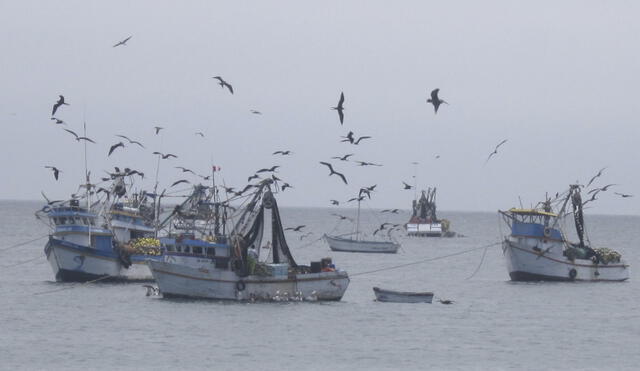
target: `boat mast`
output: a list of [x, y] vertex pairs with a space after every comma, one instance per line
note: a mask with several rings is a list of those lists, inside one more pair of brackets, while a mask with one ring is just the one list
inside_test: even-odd
[[359, 227], [360, 209], [361, 199], [362, 198], [358, 197], [358, 204], [356, 220], [356, 230], [355, 234], [356, 236], [356, 240], [360, 239], [359, 238]]

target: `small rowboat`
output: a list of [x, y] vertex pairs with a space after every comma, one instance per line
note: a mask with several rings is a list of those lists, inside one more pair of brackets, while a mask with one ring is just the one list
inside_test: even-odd
[[382, 302], [388, 302], [411, 303], [432, 303], [433, 298], [434, 294], [431, 292], [406, 292], [389, 290], [381, 289], [377, 287], [374, 287], [373, 290], [376, 296], [376, 300]]

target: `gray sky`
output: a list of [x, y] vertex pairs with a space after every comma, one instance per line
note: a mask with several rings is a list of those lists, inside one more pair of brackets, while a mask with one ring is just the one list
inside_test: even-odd
[[[82, 146], [48, 118], [59, 93], [70, 103], [55, 115], [67, 122], [69, 128], [81, 133], [83, 119], [88, 123], [88, 135], [99, 143], [89, 146], [89, 163], [95, 177], [116, 166], [140, 169], [149, 175], [143, 186], [152, 187], [156, 161], [151, 151], [173, 152], [180, 158], [164, 161], [159, 174], [164, 187], [183, 177], [173, 166], [184, 166], [206, 173], [212, 163], [221, 167], [225, 184], [242, 187], [256, 169], [277, 164], [282, 166], [279, 176], [295, 187], [279, 196], [281, 206], [328, 206], [328, 199], [347, 200], [362, 186], [379, 185], [369, 207], [409, 208], [414, 192], [402, 190], [402, 181], [413, 183], [413, 161], [418, 161], [418, 187], [437, 186], [440, 210], [496, 210], [518, 205], [518, 195], [528, 205], [579, 180], [584, 183], [602, 167], [609, 166], [598, 184], [619, 183], [601, 196], [589, 213], [640, 214], [640, 176], [638, 172], [638, 114], [640, 3], [629, 1], [468, 2], [386, 1], [263, 2], [71, 1], [58, 2], [24, 1], [0, 3], [0, 122], [3, 126], [0, 199], [39, 199], [41, 189], [54, 199], [72, 194], [83, 177]], [[383, 167], [358, 167], [353, 163], [331, 161], [349, 180], [348, 187], [317, 162], [354, 152], [352, 159], [381, 163]], [[119, 140], [113, 134], [123, 134], [146, 144], [147, 151], [131, 146], [106, 158], [108, 148]], [[355, 146], [338, 142], [349, 130], [375, 138]], [[436, 115], [425, 101], [434, 87], [447, 102]], [[344, 127], [330, 108], [336, 105], [341, 90], [346, 95]], [[210, 77], [221, 74], [235, 89], [233, 97]], [[44, 165], [55, 165], [64, 171], [57, 183]], [[503, 139], [509, 140], [487, 164], [483, 164], [495, 145]], [[289, 157], [271, 156], [272, 151], [290, 148], [295, 154]], [[133, 34], [127, 46], [112, 48], [113, 44]], [[166, 128], [161, 137], [153, 134], [155, 124]], [[622, 200], [613, 191], [638, 195]], [[261, 116], [250, 114], [250, 108], [264, 112]], [[205, 139], [194, 134], [197, 130], [205, 133]]]

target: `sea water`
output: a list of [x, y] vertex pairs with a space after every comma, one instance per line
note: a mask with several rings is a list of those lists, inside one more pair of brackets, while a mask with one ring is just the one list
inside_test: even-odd
[[[48, 228], [34, 218], [34, 211], [43, 205], [33, 202], [1, 201], [0, 206], [0, 369], [21, 369], [286, 370], [637, 370], [640, 364], [640, 280], [640, 216], [587, 216], [586, 223], [593, 246], [617, 249], [631, 266], [629, 281], [621, 283], [513, 283], [509, 279], [502, 251], [499, 245], [447, 258], [440, 257], [499, 242], [508, 230], [496, 213], [441, 212], [439, 216], [450, 220], [452, 229], [466, 236], [446, 239], [405, 237], [403, 230], [395, 234], [403, 246], [397, 254], [333, 253], [320, 238], [325, 232], [342, 233], [352, 229], [347, 221], [339, 225], [331, 212], [351, 216], [355, 210], [322, 208], [281, 208], [284, 227], [305, 224], [302, 233], [286, 232], [289, 245], [299, 265], [331, 256], [335, 265], [353, 275], [350, 285], [341, 302], [247, 303], [177, 300], [147, 297], [141, 283], [118, 284], [108, 283], [81, 284], [57, 283], [43, 253]], [[433, 291], [436, 297], [433, 304], [382, 303], [374, 301], [373, 286], [406, 291]], [[410, 217], [407, 210], [397, 215], [364, 210], [360, 229], [371, 234], [382, 222], [403, 223]], [[452, 306], [438, 303], [437, 298], [454, 300]], [[13, 245], [41, 237], [37, 241], [17, 247]], [[301, 239], [305, 231], [313, 233]]]

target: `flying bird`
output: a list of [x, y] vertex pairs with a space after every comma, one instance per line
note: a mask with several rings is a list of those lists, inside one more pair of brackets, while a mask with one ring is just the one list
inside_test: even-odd
[[335, 206], [339, 205], [339, 201], [337, 200], [332, 200], [334, 199], [330, 200], [331, 205], [337, 205]]
[[448, 304], [453, 304], [454, 302], [454, 301], [447, 299], [439, 299], [439, 301], [441, 304], [450, 305]]
[[259, 115], [263, 114], [259, 111], [253, 109], [249, 111], [253, 114]]
[[400, 209], [385, 209], [381, 211], [383, 213], [388, 212], [396, 214], [398, 214], [399, 210]]
[[404, 190], [409, 190], [413, 188], [412, 186], [403, 181]]
[[199, 135], [204, 138], [205, 137], [204, 133], [203, 133], [199, 131], [200, 132], [196, 132], [195, 135]]
[[324, 162], [318, 162], [328, 167], [330, 171], [330, 172], [329, 176], [334, 175], [334, 174], [338, 176], [342, 179], [345, 184], [348, 184], [345, 176], [341, 173], [335, 171], [330, 163]]
[[178, 166], [174, 168], [181, 169], [183, 173], [185, 172], [189, 172], [193, 174], [194, 174], [196, 173], [191, 170], [187, 168], [179, 166]]
[[253, 175], [249, 177], [248, 176], [247, 182], [249, 182], [254, 179], [258, 179], [260, 177], [256, 174]]
[[344, 108], [343, 106], [344, 100], [344, 94], [342, 91], [340, 97], [337, 107], [332, 107], [333, 110], [337, 110], [338, 112], [339, 118], [341, 125], [343, 124], [344, 116], [343, 112]]
[[439, 88], [435, 88], [431, 93], [431, 98], [427, 100], [428, 103], [432, 103], [434, 107], [435, 113], [437, 114], [438, 109], [441, 104], [443, 103], [448, 104], [447, 102], [443, 100], [438, 97]]
[[299, 237], [300, 241], [301, 240], [313, 234], [313, 232], [308, 232], [304, 234]]
[[498, 148], [502, 145], [507, 142], [507, 139], [504, 140], [503, 140], [495, 147], [494, 151], [490, 153], [486, 161], [485, 160], [485, 164], [489, 161], [492, 156], [497, 154], [498, 152]]
[[125, 139], [131, 144], [136, 144], [143, 148], [146, 148], [140, 142], [133, 140], [132, 140], [126, 136], [122, 135], [117, 135], [115, 136], [120, 137]]
[[617, 185], [618, 184], [609, 184], [605, 186], [600, 188], [593, 189], [588, 192], [588, 194], [590, 194], [594, 192], [601, 192], [599, 191], [605, 192], [607, 191], [609, 187]]
[[337, 217], [341, 220], [348, 220], [352, 221], [352, 218], [347, 217], [339, 214], [334, 213], [330, 214]]
[[67, 124], [62, 120], [58, 119], [54, 117], [51, 117], [51, 120], [55, 121], [55, 124]]
[[358, 196], [360, 197], [356, 197], [348, 199], [346, 202], [360, 201], [364, 200], [365, 196]]
[[358, 145], [361, 140], [372, 138], [371, 136], [362, 136], [360, 137], [352, 143], [355, 145]]
[[82, 140], [84, 140], [95, 144], [96, 142], [89, 138], [84, 136], [79, 136], [81, 137], [77, 137], [76, 139], [78, 142]]
[[384, 165], [369, 162], [361, 161], [356, 161], [359, 165], [357, 166], [382, 166]]
[[295, 227], [290, 227], [283, 229], [286, 230], [291, 230], [296, 232], [300, 232], [306, 225], [300, 225]]
[[64, 96], [60, 95], [59, 94], [59, 99], [53, 106], [52, 112], [51, 116], [54, 116], [58, 108], [62, 105], [70, 105], [67, 103], [65, 103], [65, 99]]
[[615, 192], [614, 193], [614, 194], [618, 195], [623, 198], [633, 197], [634, 196], [630, 194], [626, 194]]
[[353, 143], [354, 141], [354, 136], [353, 138], [354, 133], [352, 131], [348, 131], [350, 132], [345, 136], [341, 136], [341, 138], [345, 138], [340, 142], [348, 142]]
[[223, 79], [223, 78], [219, 76], [215, 76], [211, 78], [213, 78], [219, 80], [219, 83], [218, 83], [222, 88], [227, 87], [231, 94], [234, 94], [233, 87], [224, 80]]
[[287, 188], [293, 188], [290, 184], [286, 183], [284, 183], [283, 185], [282, 183], [281, 190], [283, 191]]
[[178, 184], [183, 183], [191, 183], [188, 180], [182, 179], [183, 180], [179, 180], [173, 183], [170, 187], [172, 187]]
[[160, 153], [162, 152], [155, 152], [151, 153], [154, 154], [158, 155], [162, 157], [162, 159], [167, 159], [171, 157], [175, 158], [179, 157], [175, 155], [170, 153], [166, 154]]
[[59, 173], [62, 172], [62, 171], [57, 168], [53, 166], [45, 166], [45, 168], [48, 168], [52, 170], [55, 180], [57, 181], [59, 177]]
[[156, 126], [154, 127], [155, 131], [155, 133], [157, 136], [159, 132], [163, 129], [165, 128], [162, 127]]
[[268, 172], [275, 172], [277, 168], [281, 167], [279, 165], [275, 165], [270, 168], [264, 168], [257, 171], [256, 170], [256, 175], [257, 173]]
[[64, 128], [62, 129], [70, 133], [74, 136], [74, 139], [77, 139], [79, 136], [73, 131], [69, 129]]
[[337, 159], [343, 161], [348, 161], [348, 158], [354, 155], [355, 154], [347, 154], [341, 157], [337, 156], [336, 157], [332, 157], [332, 159]]
[[114, 45], [112, 46], [115, 47], [122, 45], [125, 45], [126, 47], [126, 43], [132, 38], [132, 35], [130, 36], [125, 39], [121, 41], [120, 41]]
[[290, 150], [283, 151], [279, 150], [280, 151], [274, 151], [272, 155], [280, 154], [284, 156], [289, 155], [292, 153]]
[[600, 169], [597, 174], [593, 176], [585, 187], [589, 187], [593, 182], [595, 179], [601, 176], [603, 172], [607, 167], [603, 167], [605, 168]]
[[109, 151], [108, 156], [110, 156], [114, 151], [116, 149], [119, 147], [120, 147], [124, 148], [125, 146], [123, 142], [119, 142], [111, 146]]

